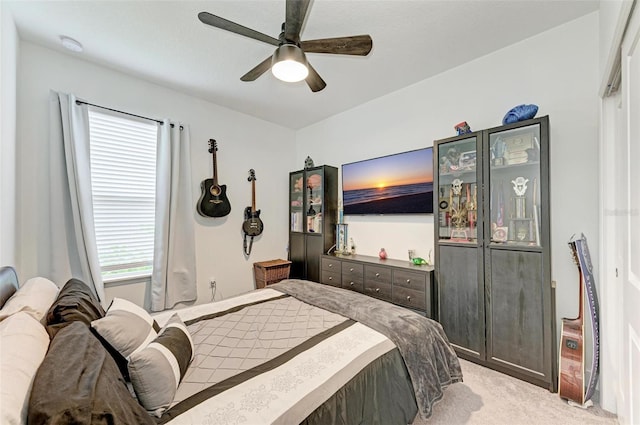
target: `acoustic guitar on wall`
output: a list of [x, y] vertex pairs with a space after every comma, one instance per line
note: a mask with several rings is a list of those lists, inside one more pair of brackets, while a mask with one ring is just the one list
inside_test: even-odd
[[579, 264], [575, 242], [571, 241], [569, 245], [575, 262], [578, 266], [579, 278], [579, 306], [578, 315], [575, 319], [565, 318], [562, 319], [561, 345], [560, 354], [559, 397], [572, 401], [580, 405], [584, 404], [584, 334], [583, 312], [584, 314], [583, 298], [582, 271]]
[[210, 139], [208, 152], [212, 154], [213, 172], [213, 176], [201, 182], [201, 195], [198, 201], [197, 208], [198, 213], [202, 216], [209, 217], [223, 217], [229, 214], [231, 210], [231, 206], [226, 194], [226, 185], [221, 185], [218, 183], [217, 170], [217, 143], [214, 139]]

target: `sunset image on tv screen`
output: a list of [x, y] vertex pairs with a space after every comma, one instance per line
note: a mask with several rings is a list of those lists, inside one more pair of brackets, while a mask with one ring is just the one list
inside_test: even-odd
[[433, 168], [432, 147], [342, 165], [343, 214], [391, 214], [414, 213], [433, 213]]

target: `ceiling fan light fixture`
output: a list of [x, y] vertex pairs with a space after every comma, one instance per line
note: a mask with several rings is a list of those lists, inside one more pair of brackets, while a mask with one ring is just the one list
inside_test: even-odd
[[276, 49], [272, 58], [272, 65], [271, 69], [274, 76], [279, 79], [286, 82], [297, 82], [303, 80], [307, 77], [309, 72], [306, 57], [303, 51], [297, 46], [293, 44], [283, 44]]

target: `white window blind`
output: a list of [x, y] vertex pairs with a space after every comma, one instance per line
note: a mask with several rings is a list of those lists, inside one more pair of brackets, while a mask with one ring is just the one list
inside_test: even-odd
[[110, 114], [89, 108], [91, 178], [97, 247], [103, 280], [110, 281], [151, 275], [154, 246], [155, 195], [157, 130], [157, 122], [125, 118], [121, 115]]

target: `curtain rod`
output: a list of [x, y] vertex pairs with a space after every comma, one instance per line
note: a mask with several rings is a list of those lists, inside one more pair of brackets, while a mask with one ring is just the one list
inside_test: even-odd
[[[119, 110], [99, 105], [80, 100], [76, 100], [76, 104], [84, 104], [95, 107], [111, 111], [116, 112], [135, 117], [147, 120], [154, 121], [162, 125], [165, 123], [161, 120], [151, 118]], [[180, 124], [180, 130], [183, 130], [183, 126]], [[171, 127], [173, 128], [175, 124], [171, 123]]]

